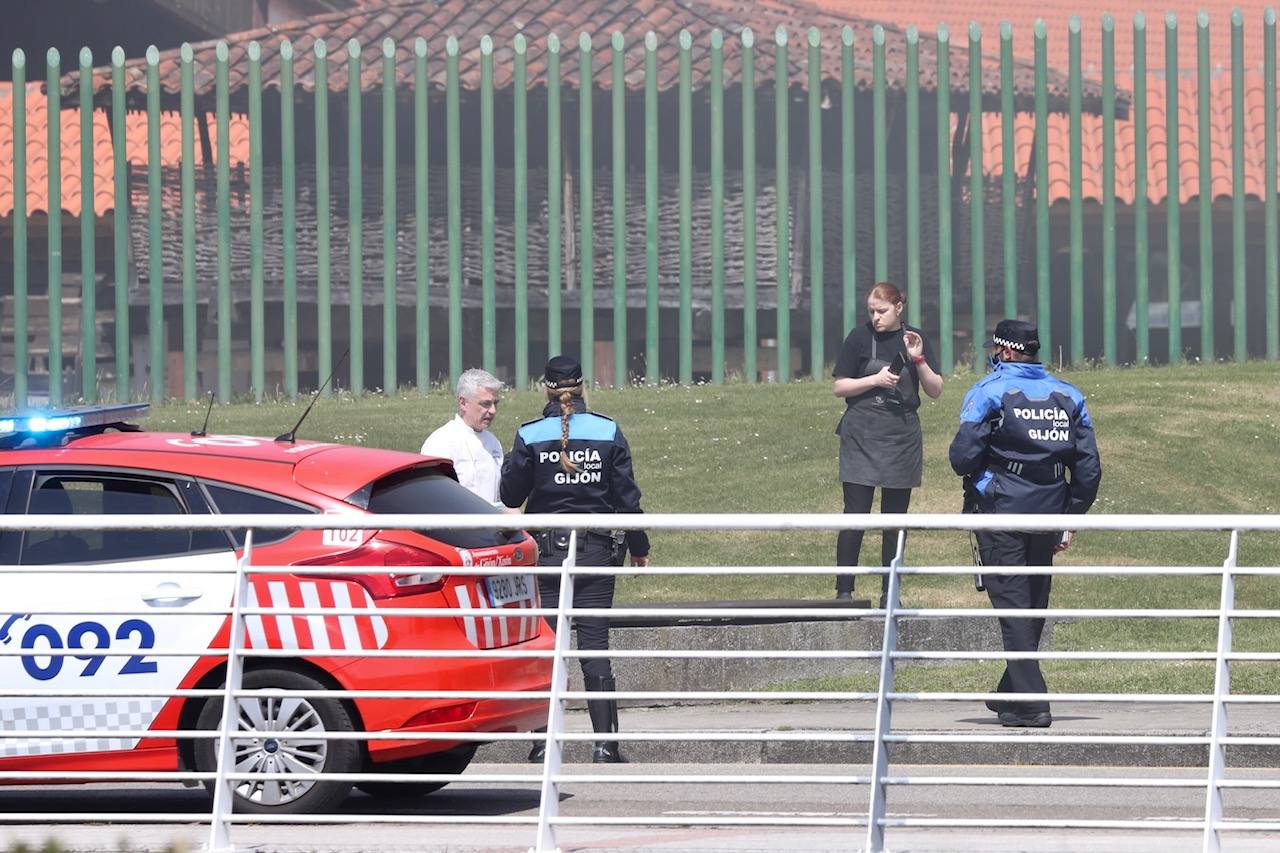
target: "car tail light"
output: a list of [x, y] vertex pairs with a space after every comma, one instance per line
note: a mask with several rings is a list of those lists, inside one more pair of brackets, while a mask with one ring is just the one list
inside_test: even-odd
[[464, 703], [442, 707], [418, 713], [405, 723], [406, 728], [411, 727], [459, 722], [470, 718], [475, 713], [478, 702], [473, 701]]
[[444, 585], [443, 573], [421, 570], [449, 566], [448, 562], [436, 553], [404, 544], [373, 539], [353, 550], [301, 561], [295, 564], [301, 566], [411, 567], [420, 571], [338, 575], [325, 575], [354, 581], [363, 585], [374, 599], [412, 595], [438, 590]]

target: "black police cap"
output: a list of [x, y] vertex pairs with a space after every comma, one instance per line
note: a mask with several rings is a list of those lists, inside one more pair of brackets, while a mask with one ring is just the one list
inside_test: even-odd
[[1000, 320], [990, 338], [984, 343], [984, 347], [1007, 347], [1017, 352], [1022, 352], [1032, 354], [1037, 353], [1040, 346], [1037, 326], [1031, 322], [1014, 319]]
[[574, 358], [562, 355], [558, 355], [549, 360], [543, 372], [543, 381], [545, 386], [552, 389], [558, 389], [571, 388], [582, 383], [583, 375], [580, 363]]

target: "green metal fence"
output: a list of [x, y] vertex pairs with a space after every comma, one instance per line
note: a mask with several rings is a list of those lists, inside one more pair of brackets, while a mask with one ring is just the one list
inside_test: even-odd
[[[324, 85], [308, 100], [295, 90], [293, 45], [278, 45], [278, 102], [264, 101], [262, 47], [247, 45], [248, 179], [233, 190], [228, 45], [218, 44], [214, 69], [199, 69], [190, 46], [181, 48], [181, 157], [176, 228], [166, 229], [165, 187], [175, 178], [162, 167], [159, 51], [147, 50], [144, 219], [129, 208], [137, 189], [126, 158], [125, 56], [118, 47], [110, 56], [111, 92], [94, 99], [90, 50], [79, 53], [81, 186], [93, 186], [93, 109], [110, 109], [115, 207], [109, 265], [101, 265], [93, 203], [86, 200], [80, 213], [80, 293], [64, 283], [62, 205], [48, 204], [47, 241], [28, 236], [25, 55], [13, 54], [12, 362], [12, 390], [19, 405], [34, 396], [32, 348], [47, 352], [48, 399], [178, 395], [189, 400], [211, 389], [224, 401], [245, 385], [253, 397], [306, 392], [335, 367], [334, 351], [351, 352], [338, 383], [359, 394], [379, 365], [385, 391], [410, 381], [421, 390], [476, 363], [523, 384], [548, 352], [577, 352], [589, 380], [605, 383], [823, 378], [873, 281], [896, 276], [909, 298], [909, 319], [935, 338], [944, 370], [980, 356], [973, 344], [998, 314], [1038, 319], [1046, 352], [1066, 362], [1123, 363], [1200, 358], [1280, 357], [1277, 234], [1275, 13], [1269, 8], [1255, 20], [1231, 16], [1231, 181], [1228, 264], [1215, 254], [1207, 16], [1195, 21], [1196, 69], [1179, 69], [1177, 43], [1189, 23], [1164, 17], [1166, 150], [1179, 150], [1178, 81], [1193, 70], [1198, 80], [1199, 200], [1183, 210], [1178, 156], [1158, 167], [1169, 194], [1154, 207], [1148, 202], [1150, 167], [1145, 18], [1132, 20], [1135, 60], [1132, 91], [1116, 91], [1113, 18], [1052, 29], [1068, 42], [1069, 199], [1050, 205], [1048, 26], [1033, 31], [1032, 155], [1020, 178], [1016, 155], [1013, 32], [967, 29], [967, 50], [953, 49], [946, 26], [934, 30], [936, 66], [922, 74], [918, 30], [905, 31], [905, 75], [893, 86], [886, 73], [886, 32], [876, 27], [870, 44], [855, 43], [854, 31], [756, 34], [709, 35], [710, 83], [693, 90], [694, 38], [680, 33], [673, 110], [658, 87], [661, 44], [651, 32], [640, 46], [580, 34], [574, 58], [553, 34], [546, 42], [547, 85], [531, 93], [525, 36], [502, 50], [486, 35], [473, 46], [350, 42], [332, 65], [323, 40], [314, 44], [314, 73], [334, 90], [346, 85], [345, 110]], [[1089, 215], [1082, 183], [1082, 26], [1100, 27], [1102, 149], [1101, 215]], [[1244, 112], [1244, 40], [1263, 41], [1263, 198], [1247, 197], [1245, 142], [1253, 119]], [[212, 107], [217, 164], [196, 169], [194, 74], [212, 70], [217, 80]], [[1117, 109], [1133, 115], [1134, 202], [1116, 202]], [[236, 324], [233, 223], [247, 209], [248, 323]], [[70, 385], [61, 312], [67, 296], [80, 297], [79, 386]], [[113, 355], [98, 363], [96, 287], [100, 271], [112, 291]], [[1183, 254], [1198, 263], [1199, 335], [1183, 339]], [[30, 326], [30, 265], [45, 253], [48, 327]], [[566, 64], [588, 77], [599, 52], [609, 59], [589, 99], [561, 84]], [[983, 112], [1000, 114], [999, 177], [987, 175]], [[922, 79], [948, 81], [955, 61], [968, 62], [968, 92], [922, 92]], [[51, 49], [45, 66], [49, 116], [60, 112], [61, 58]], [[303, 237], [314, 254], [314, 297], [301, 298], [297, 271]], [[129, 297], [134, 245], [147, 252], [145, 304]], [[472, 48], [481, 56], [479, 91], [463, 92], [458, 58]], [[545, 269], [531, 268], [531, 217], [545, 223]], [[1161, 301], [1167, 310], [1167, 344], [1153, 352], [1151, 308]], [[644, 85], [627, 91], [624, 55], [642, 49]], [[200, 296], [197, 256], [215, 257], [209, 298]], [[514, 83], [505, 94], [494, 90], [497, 57], [513, 64]], [[47, 196], [62, 199], [60, 157], [48, 157]], [[675, 254], [679, 292], [663, 294], [660, 269]], [[381, 65], [380, 96], [362, 96], [360, 78]], [[381, 256], [382, 292], [366, 287], [367, 260]], [[413, 85], [396, 87], [396, 61], [412, 55]], [[807, 95], [792, 92], [791, 62], [806, 63]], [[839, 45], [840, 70], [823, 75], [822, 48]], [[999, 73], [999, 97], [984, 97], [983, 64]], [[870, 58], [871, 92], [857, 92], [855, 69]], [[430, 91], [427, 73], [438, 63], [446, 68], [443, 94]], [[178, 281], [164, 264], [166, 245], [181, 247]], [[264, 257], [281, 256], [279, 282], [264, 282]], [[336, 189], [346, 193], [345, 228], [335, 232]], [[366, 245], [365, 216], [381, 224], [381, 244]], [[331, 163], [331, 145], [340, 143], [345, 122], [345, 168]], [[60, 122], [49, 121], [47, 149], [61, 151]], [[403, 282], [412, 282], [412, 310], [398, 313]], [[364, 305], [381, 303], [381, 327], [366, 323]], [[510, 195], [494, 189], [500, 170], [510, 170]], [[674, 204], [663, 205], [662, 178], [674, 181]], [[348, 263], [345, 281], [333, 261], [341, 243]], [[729, 48], [738, 56], [736, 80], [724, 72]], [[305, 229], [298, 218], [303, 197], [315, 212]], [[335, 301], [346, 303], [346, 330], [335, 324]], [[494, 258], [511, 249], [514, 267], [500, 271]], [[1150, 233], [1152, 213], [1164, 217], [1164, 237]], [[1199, 216], [1194, 234], [1180, 225], [1193, 208]], [[695, 298], [695, 279], [706, 275], [710, 293]], [[478, 193], [478, 223], [463, 212]], [[675, 162], [664, 162], [663, 143], [672, 138]], [[478, 186], [463, 174], [478, 159]], [[596, 254], [607, 249], [609, 268], [597, 269]], [[531, 276], [547, 284], [531, 301]], [[1214, 333], [1229, 321], [1230, 346]], [[611, 346], [610, 371], [595, 360]]]

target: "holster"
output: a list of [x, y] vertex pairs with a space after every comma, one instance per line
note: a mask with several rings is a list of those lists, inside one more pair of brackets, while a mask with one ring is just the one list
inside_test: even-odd
[[970, 477], [964, 477], [962, 481], [962, 513], [967, 514], [976, 513], [978, 509], [978, 497], [977, 492]]
[[626, 558], [628, 547], [628, 543], [625, 531], [614, 531], [611, 536], [610, 565], [616, 567], [621, 567], [625, 565]]
[[[963, 486], [962, 513], [970, 514], [978, 512], [978, 499], [976, 490], [970, 477], [966, 477], [962, 479]], [[970, 530], [969, 535], [973, 565], [980, 570], [983, 564], [979, 547], [975, 533]], [[980, 571], [974, 575], [975, 589], [980, 592], [985, 590], [985, 584]]]

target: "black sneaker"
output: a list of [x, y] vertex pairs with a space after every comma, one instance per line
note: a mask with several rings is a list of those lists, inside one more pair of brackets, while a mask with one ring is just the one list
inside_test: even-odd
[[1051, 713], [1047, 711], [1028, 714], [1020, 714], [1009, 711], [999, 712], [999, 719], [1003, 727], [1019, 727], [1046, 728], [1051, 726], [1052, 720]]
[[528, 763], [534, 763], [539, 764], [544, 762], [546, 753], [546, 747], [545, 742], [538, 742], [533, 745], [527, 758]]

